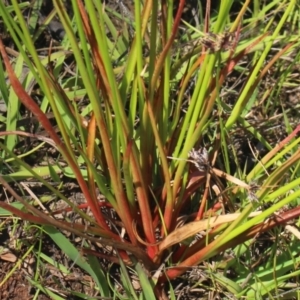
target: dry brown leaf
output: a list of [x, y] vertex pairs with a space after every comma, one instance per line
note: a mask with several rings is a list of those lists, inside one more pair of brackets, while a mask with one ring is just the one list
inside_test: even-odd
[[[233, 213], [235, 214], [230, 214], [213, 217], [204, 220], [192, 222], [185, 225], [179, 228], [174, 231], [163, 240], [159, 245], [159, 250], [160, 252], [166, 249], [175, 244], [180, 243], [185, 240], [193, 236], [202, 231], [206, 231], [218, 225], [231, 222], [235, 220], [239, 217], [240, 213]], [[249, 215], [249, 217], [254, 217], [262, 212], [254, 212]]]
[[9, 252], [8, 252], [4, 254], [2, 254], [0, 255], [0, 259], [4, 260], [5, 261], [12, 262], [16, 262], [17, 258], [13, 253]]

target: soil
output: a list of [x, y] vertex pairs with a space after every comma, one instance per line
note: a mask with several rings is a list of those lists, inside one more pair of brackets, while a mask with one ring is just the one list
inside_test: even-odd
[[[17, 236], [8, 230], [14, 225], [8, 219], [6, 222], [7, 230], [2, 232], [0, 243], [0, 247], [5, 249], [5, 254], [0, 254], [0, 300], [33, 299], [34, 295], [39, 300], [49, 300], [53, 298], [43, 293], [28, 280], [38, 274], [39, 281], [42, 286], [58, 294], [65, 299], [83, 299], [73, 296], [69, 291], [81, 293], [87, 296], [95, 296], [95, 291], [93, 287], [93, 282], [92, 278], [84, 273], [80, 268], [74, 267], [73, 263], [64, 255], [60, 249], [56, 247], [52, 240], [45, 235], [37, 237], [37, 233], [35, 229], [29, 233], [22, 232], [23, 228], [26, 228], [26, 224], [22, 221], [18, 222]], [[52, 266], [41, 260], [38, 268], [37, 259], [31, 253], [43, 253], [54, 260], [58, 263], [64, 265], [67, 269], [71, 271], [69, 275], [65, 275]], [[23, 259], [30, 245], [34, 245], [36, 249]], [[37, 249], [41, 243], [43, 249]], [[20, 250], [16, 244], [16, 240], [20, 246]], [[42, 243], [39, 242], [42, 238]]]

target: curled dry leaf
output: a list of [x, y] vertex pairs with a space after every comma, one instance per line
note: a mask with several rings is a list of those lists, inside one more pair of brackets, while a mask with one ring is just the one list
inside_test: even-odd
[[[213, 217], [204, 220], [192, 222], [185, 225], [179, 228], [174, 231], [163, 240], [159, 245], [159, 253], [175, 244], [180, 243], [202, 231], [207, 231], [218, 225], [231, 222], [235, 220], [239, 217], [240, 213], [233, 213], [235, 214], [230, 214]], [[254, 212], [249, 215], [249, 217], [253, 217], [260, 214], [262, 212]]]

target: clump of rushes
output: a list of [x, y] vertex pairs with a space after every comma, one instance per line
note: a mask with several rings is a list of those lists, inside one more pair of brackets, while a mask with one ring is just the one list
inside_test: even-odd
[[[5, 116], [6, 128], [1, 134], [7, 136], [2, 144], [1, 184], [14, 199], [15, 203], [0, 202], [0, 207], [20, 218], [39, 225], [70, 258], [93, 277], [101, 297], [124, 297], [146, 299], [176, 299], [176, 292], [173, 279], [181, 278], [192, 297], [194, 287], [200, 300], [203, 295], [252, 299], [284, 293], [284, 285], [291, 287], [300, 272], [296, 267], [300, 260], [295, 236], [282, 233], [287, 224], [299, 216], [298, 200], [300, 195], [298, 162], [300, 157], [298, 132], [300, 128], [289, 119], [289, 111], [283, 108], [281, 117], [286, 127], [285, 136], [272, 143], [261, 130], [258, 123], [251, 123], [247, 117], [259, 103], [265, 112], [281, 105], [279, 95], [293, 72], [292, 65], [299, 64], [296, 1], [273, 2], [264, 7], [259, 7], [259, 2], [246, 1], [237, 13], [232, 13], [232, 1], [221, 1], [216, 14], [211, 12], [210, 1], [193, 17], [199, 24], [194, 27], [182, 19], [188, 0], [180, 0], [175, 8], [173, 1], [133, 1], [131, 10], [121, 1], [117, 2], [123, 7], [119, 13], [100, 1], [72, 0], [72, 15], [60, 0], [53, 0], [54, 11], [63, 27], [66, 34], [60, 46], [50, 46], [42, 59], [37, 50], [36, 41], [41, 30], [35, 31], [37, 19], [33, 17], [26, 23], [22, 13], [23, 6], [14, 0], [11, 8], [0, 2], [1, 18], [18, 54], [15, 60], [9, 57], [10, 50], [0, 38], [0, 51], [10, 86], [1, 74], [1, 94], [8, 109]], [[63, 209], [47, 206], [43, 211], [12, 189], [11, 182], [30, 178], [38, 179], [58, 199], [68, 204]], [[250, 165], [240, 163], [231, 139], [240, 129], [264, 149], [264, 155], [259, 157], [249, 151], [255, 161]], [[84, 196], [85, 202], [79, 205], [69, 200], [51, 181], [62, 181], [72, 177]], [[20, 107], [31, 112], [45, 132], [46, 136], [18, 130], [18, 120], [22, 117]], [[114, 291], [101, 261], [109, 261], [121, 265], [123, 289]], [[47, 166], [26, 163], [25, 156], [38, 155], [45, 142], [55, 153], [51, 159], [47, 153]], [[258, 260], [254, 252], [256, 243], [263, 234], [274, 235], [273, 242], [265, 244]], [[22, 135], [30, 137], [42, 143], [30, 150], [24, 146], [15, 151]], [[64, 235], [67, 230], [85, 240], [79, 252]], [[71, 210], [81, 218], [81, 222], [72, 223], [68, 218], [58, 219], [56, 214]], [[128, 270], [129, 265], [134, 268], [140, 281], [140, 289], [133, 288]], [[269, 73], [274, 75], [272, 87], [263, 84]], [[71, 64], [69, 75], [64, 75], [64, 62]], [[19, 77], [25, 67], [29, 69], [22, 84]], [[200, 278], [191, 279], [194, 269], [201, 270]], [[233, 86], [231, 78], [242, 81]], [[104, 251], [106, 246], [112, 247], [110, 252]], [[205, 11], [205, 17], [201, 16], [200, 11]]]

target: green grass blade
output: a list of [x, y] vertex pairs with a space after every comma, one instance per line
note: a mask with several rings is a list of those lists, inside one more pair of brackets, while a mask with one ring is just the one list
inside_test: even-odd
[[[43, 228], [44, 230], [64, 253], [80, 267], [93, 277], [100, 291], [102, 296], [107, 297], [110, 295], [108, 285], [107, 287], [106, 279], [104, 273], [99, 270], [95, 274], [94, 270], [88, 262], [83, 258], [79, 252], [69, 240], [60, 232], [52, 226], [44, 226]], [[90, 258], [90, 262], [94, 262], [91, 260]]]
[[152, 284], [151, 283], [142, 266], [140, 263], [136, 263], [135, 268], [138, 274], [138, 275], [143, 292], [144, 298], [146, 300], [155, 300], [156, 298], [154, 293], [154, 289]]

